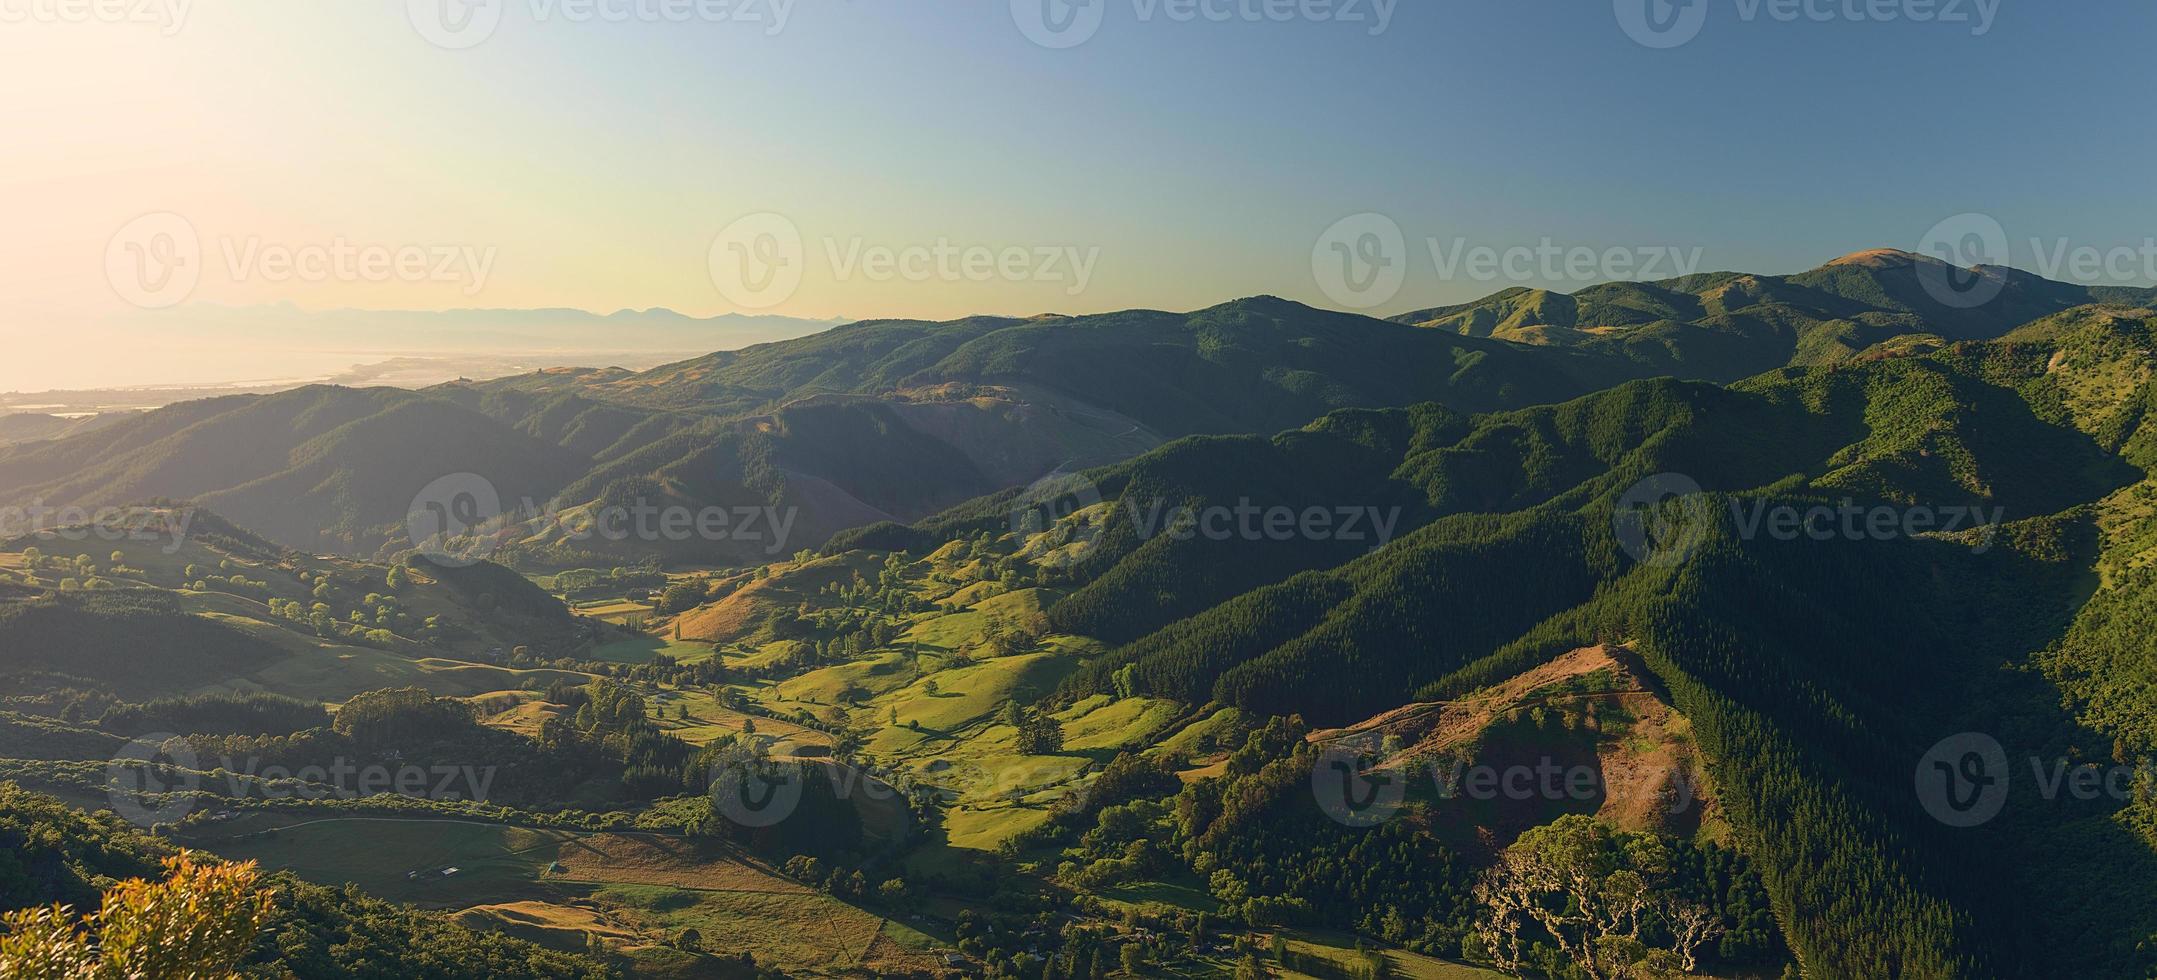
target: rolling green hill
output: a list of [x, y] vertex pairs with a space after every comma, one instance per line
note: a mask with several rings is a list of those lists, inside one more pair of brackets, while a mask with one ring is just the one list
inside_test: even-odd
[[660, 538], [626, 543], [570, 534], [533, 514], [572, 515], [593, 505], [719, 508], [772, 505], [799, 515], [786, 547], [813, 546], [842, 529], [886, 519], [914, 520], [1004, 486], [1023, 485], [1061, 465], [1113, 462], [1185, 434], [1268, 432], [1338, 408], [1438, 401], [1475, 411], [1576, 396], [1639, 373], [1636, 366], [1590, 355], [1461, 338], [1261, 297], [1185, 315], [1143, 312], [1020, 321], [978, 318], [947, 323], [871, 322], [643, 372], [561, 371], [415, 392], [322, 388], [185, 403], [73, 436], [0, 449], [0, 502], [113, 507], [159, 498], [196, 501], [283, 545], [367, 556], [405, 548], [403, 521], [421, 489], [439, 477], [472, 472], [491, 481], [506, 511], [524, 511], [499, 538], [513, 559], [561, 568], [657, 554], [686, 565], [767, 560], [774, 542]]
[[[0, 451], [18, 491], [229, 501], [279, 528], [313, 520], [357, 550], [398, 550], [387, 475], [476, 463], [570, 512], [642, 504], [797, 507], [805, 554], [577, 541], [542, 520], [500, 526], [504, 560], [629, 566], [561, 585], [602, 608], [633, 609], [648, 631], [622, 642], [503, 565], [380, 564], [288, 551], [277, 532], [208, 515], [173, 553], [151, 544], [66, 548], [53, 535], [0, 544], [0, 757], [38, 785], [81, 791], [118, 734], [90, 718], [196, 719], [206, 741], [297, 761], [344, 744], [392, 757], [506, 760], [508, 804], [452, 834], [238, 797], [242, 826], [202, 839], [465, 913], [458, 920], [574, 948], [653, 953], [652, 930], [795, 943], [784, 962], [809, 974], [963, 963], [1006, 976], [1097, 976], [1132, 952], [1133, 973], [1355, 975], [1379, 962], [1450, 976], [1497, 964], [1507, 877], [1561, 859], [1608, 886], [1559, 906], [1647, 896], [1634, 941], [1669, 946], [1693, 913], [1721, 927], [1691, 972], [1725, 976], [2141, 976], [2157, 969], [2157, 796], [2157, 667], [2157, 322], [2138, 291], [2088, 291], [1993, 268], [2001, 297], [1971, 311], [1937, 305], [1916, 257], [1876, 250], [1790, 277], [1719, 274], [1558, 294], [1525, 290], [1386, 323], [1259, 297], [1192, 314], [870, 323], [645, 372], [561, 371], [414, 393], [326, 389], [174, 407], [95, 432]], [[700, 783], [719, 761], [867, 778], [863, 801], [818, 778], [802, 818], [769, 833], [727, 823]], [[2012, 764], [1998, 816], [1957, 827], [1925, 793], [1938, 753], [1977, 732]], [[1533, 768], [1549, 763], [1591, 775], [1588, 795], [1462, 798], [1443, 766]], [[1410, 787], [1369, 823], [1327, 797], [1337, 751], [1373, 756]], [[474, 873], [451, 883], [364, 863], [401, 841], [437, 839]], [[666, 855], [624, 838], [593, 865], [583, 834], [633, 828], [702, 839]], [[1572, 976], [1579, 958], [1531, 927], [1528, 972]], [[2125, 777], [2118, 791], [2076, 792], [2075, 771]], [[454, 445], [402, 447], [414, 431]]]
[[[0, 450], [0, 504], [128, 505], [156, 498], [197, 501], [283, 546], [382, 557], [410, 547], [403, 523], [419, 491], [437, 478], [469, 472], [488, 479], [511, 518], [489, 531], [506, 560], [546, 568], [622, 563], [653, 555], [679, 565], [752, 564], [877, 521], [911, 522], [1054, 471], [1117, 462], [1182, 436], [1263, 434], [1298, 426], [1333, 411], [1437, 403], [1459, 412], [1490, 412], [1561, 401], [1634, 379], [1662, 375], [1725, 382], [1783, 366], [1832, 364], [1994, 337], [2090, 303], [2147, 301], [2145, 293], [2086, 290], [2007, 270], [1977, 270], [2000, 283], [2000, 296], [1971, 310], [1940, 304], [1925, 291], [1923, 276], [1944, 270], [1929, 259], [1877, 249], [1790, 277], [1716, 273], [1654, 283], [1608, 283], [1567, 295], [1513, 288], [1477, 303], [1418, 312], [1385, 322], [1261, 296], [1187, 314], [1137, 311], [1077, 317], [971, 318], [946, 323], [871, 321], [641, 372], [568, 369], [416, 392], [322, 388], [194, 402]], [[769, 506], [793, 515], [786, 538], [649, 534], [630, 542], [571, 531], [596, 508], [642, 504], [697, 513]]]
[[86, 417], [66, 417], [29, 413], [0, 415], [0, 447], [21, 443], [41, 441], [104, 427], [123, 420], [133, 414], [128, 412], [108, 412]]
[[[1950, 830], [1920, 808], [1910, 777], [1934, 742], [1966, 730], [1998, 737], [2011, 759], [2146, 760], [2157, 748], [2145, 694], [2157, 536], [2156, 439], [2157, 339], [2146, 311], [2058, 310], [2000, 341], [1960, 343], [1823, 366], [1782, 368], [1723, 388], [1695, 382], [1639, 381], [1558, 405], [1470, 416], [1435, 407], [1337, 413], [1276, 438], [1191, 438], [1087, 475], [1099, 505], [1062, 507], [1049, 543], [1081, 541], [1080, 556], [1015, 535], [1004, 547], [1035, 576], [1076, 586], [1046, 611], [1051, 628], [1113, 643], [1066, 682], [1059, 704], [1134, 696], [1343, 726], [1418, 700], [1459, 698], [1603, 641], [1639, 651], [1647, 680], [1689, 722], [1737, 844], [1756, 863], [1778, 923], [1808, 976], [2131, 975], [2146, 969], [2157, 908], [2131, 884], [2157, 864], [2157, 823], [2144, 796], [2046, 799], [2025, 784], [2000, 818], [1972, 831]], [[1158, 498], [1189, 504], [1379, 504], [1401, 508], [1401, 537], [1372, 553], [1319, 540], [1149, 540], [1132, 516]], [[1007, 534], [1017, 501], [1006, 493], [911, 527], [882, 526], [839, 538], [832, 546], [935, 551], [941, 542]], [[1651, 542], [1689, 546], [1651, 561], [1624, 532], [1620, 498], [1651, 475], [1686, 474], [1703, 488]], [[1747, 515], [1851, 507], [1938, 516], [1931, 529], [1776, 535]], [[1990, 515], [1951, 530], [1946, 514]]]
[[[1566, 295], [1514, 286], [1479, 301], [1401, 314], [1394, 321], [1454, 333], [1585, 351], [1630, 360], [1676, 376], [1727, 381], [1783, 366], [1845, 362], [1909, 337], [1979, 340], [1999, 338], [2027, 323], [2090, 304], [2145, 306], [2157, 291], [2073, 286], [2011, 269], [1954, 270], [1934, 259], [1892, 249], [1875, 249], [1844, 256], [1814, 270], [1787, 276], [1715, 273], [1649, 283], [1604, 283]], [[1945, 303], [1927, 290], [1927, 280], [1957, 289], [1980, 278], [1997, 294], [1979, 304]]]
[[[603, 640], [601, 626], [575, 617], [560, 601], [521, 576], [492, 562], [443, 568], [421, 559], [397, 568], [286, 551], [230, 525], [211, 512], [188, 514], [188, 535], [174, 547], [164, 539], [104, 541], [78, 528], [61, 528], [0, 544], [0, 696], [139, 700], [208, 691], [264, 691], [314, 702], [333, 702], [380, 687], [414, 683], [445, 694], [478, 694], [558, 680], [565, 672], [509, 669], [507, 652], [522, 646], [540, 662], [582, 654]], [[143, 526], [160, 528], [175, 511], [136, 514]]]

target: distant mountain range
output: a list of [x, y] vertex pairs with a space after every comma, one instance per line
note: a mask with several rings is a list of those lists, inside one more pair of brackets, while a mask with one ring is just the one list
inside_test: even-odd
[[699, 351], [736, 348], [795, 338], [848, 322], [845, 318], [822, 320], [734, 313], [697, 317], [664, 308], [599, 313], [567, 308], [525, 309], [476, 308], [424, 311], [338, 309], [309, 311], [288, 305], [233, 307], [199, 305], [151, 315], [233, 337], [290, 345], [293, 330], [311, 331], [310, 342], [363, 350], [484, 352], [503, 355], [532, 350]]
[[[1921, 280], [1930, 259], [1884, 250], [1856, 254], [1794, 277], [1718, 273], [1652, 283], [1613, 283], [1566, 295], [1512, 289], [1474, 303], [1380, 320], [1259, 296], [1188, 314], [1136, 311], [1091, 316], [864, 322], [638, 371], [621, 368], [552, 369], [410, 391], [327, 386], [189, 402], [84, 431], [0, 449], [0, 505], [38, 500], [103, 505], [162, 498], [198, 500], [245, 527], [296, 548], [369, 554], [409, 547], [402, 525], [417, 492], [439, 477], [468, 471], [488, 478], [509, 507], [561, 515], [597, 506], [785, 507], [797, 515], [787, 547], [815, 547], [839, 531], [883, 521], [913, 522], [968, 500], [1057, 472], [1116, 462], [1185, 436], [1274, 433], [1336, 410], [1434, 403], [1467, 414], [1558, 402], [1634, 380], [1665, 375], [1724, 383], [1778, 367], [1853, 362], [1994, 337], [2094, 303], [2127, 308], [2151, 301], [2151, 291], [2091, 290], [2004, 270], [1977, 270], [2004, 283], [1993, 301], [1968, 310], [1933, 301]], [[571, 543], [547, 520], [498, 529], [505, 558], [548, 567], [602, 559], [613, 549], [588, 539]], [[721, 564], [756, 559], [772, 542], [640, 542], [676, 562]], [[531, 313], [461, 311], [435, 315], [349, 314], [415, 324], [451, 322], [514, 336]], [[601, 318], [566, 312], [563, 324], [596, 320], [677, 336], [712, 324], [658, 311]]]
[[1955, 341], [1992, 339], [2033, 320], [2086, 304], [2145, 306], [2157, 301], [2157, 289], [2087, 287], [2053, 281], [2014, 269], [1986, 266], [1961, 271], [1933, 258], [1893, 249], [1875, 249], [1849, 254], [1808, 272], [1785, 276], [1717, 272], [1647, 283], [1619, 282], [1591, 286], [1569, 295], [1522, 287], [1506, 289], [1478, 301], [1398, 315], [1393, 321], [1470, 336], [1576, 349], [1649, 364], [1677, 376], [1732, 379], [1783, 366], [1827, 364]]
[[122, 421], [133, 413], [123, 412], [107, 412], [89, 416], [62, 416], [34, 413], [0, 414], [0, 446], [54, 439], [73, 433], [89, 431]]
[[[641, 369], [715, 350], [729, 350], [806, 336], [848, 321], [733, 314], [699, 318], [664, 309], [595, 313], [571, 309], [465, 309], [438, 311], [304, 310], [288, 304], [238, 307], [198, 305], [135, 313], [114, 320], [60, 327], [101, 352], [97, 358], [66, 363], [0, 364], [0, 408], [60, 404], [58, 411], [94, 411], [108, 406], [153, 407], [186, 397], [289, 388], [308, 383], [377, 384], [418, 387], [466, 377], [487, 378], [562, 365], [613, 365]], [[44, 392], [34, 397], [4, 395], [7, 390]]]

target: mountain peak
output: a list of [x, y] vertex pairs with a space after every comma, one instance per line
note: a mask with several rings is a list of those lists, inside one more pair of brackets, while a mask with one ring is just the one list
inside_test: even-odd
[[1874, 248], [1851, 253], [1828, 262], [1825, 267], [1858, 266], [1879, 268], [1908, 266], [1924, 261], [1926, 257], [1896, 248]]
[[1208, 311], [1247, 311], [1276, 316], [1301, 312], [1327, 312], [1298, 301], [1271, 294], [1259, 294], [1240, 298], [1212, 307]]

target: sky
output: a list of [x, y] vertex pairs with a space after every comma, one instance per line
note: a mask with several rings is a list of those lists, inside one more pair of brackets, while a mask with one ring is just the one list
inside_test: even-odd
[[[1939, 229], [1997, 231], [2012, 263], [2038, 271], [2064, 249], [2144, 251], [2157, 229], [2144, 102], [2156, 79], [2157, 5], [2079, 0], [2041, 4], [1962, 0], [1337, 0], [681, 0], [0, 0], [0, 337], [0, 390], [275, 375], [277, 359], [203, 350], [202, 310], [281, 305], [300, 311], [664, 307], [699, 316], [738, 312], [821, 319], [1198, 308], [1257, 293], [1386, 315], [1524, 285], [1571, 290], [1605, 278], [1657, 278], [1690, 268], [1792, 273], [1873, 245], [1917, 248]], [[362, 338], [324, 334], [295, 316], [291, 346], [371, 356]], [[2094, 279], [2149, 281], [2141, 262], [2116, 262]]]

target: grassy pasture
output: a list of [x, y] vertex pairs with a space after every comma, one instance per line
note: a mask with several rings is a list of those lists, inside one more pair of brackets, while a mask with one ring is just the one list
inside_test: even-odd
[[1056, 716], [1064, 723], [1065, 747], [1069, 751], [1141, 749], [1177, 719], [1181, 709], [1173, 702], [1148, 698], [1131, 698], [1115, 700], [1105, 695], [1099, 695], [1080, 702]]
[[[379, 897], [438, 909], [549, 898], [541, 879], [564, 845], [578, 836], [572, 832], [433, 820], [342, 817], [292, 823], [246, 839], [202, 842], [205, 847], [231, 860], [256, 860], [266, 868], [288, 870], [308, 880], [334, 885], [350, 882]], [[452, 866], [460, 870], [447, 878], [438, 873]]]
[[669, 656], [679, 663], [693, 663], [710, 659], [719, 654], [712, 644], [689, 641], [679, 641], [657, 636], [647, 636], [620, 640], [597, 647], [588, 654], [590, 659], [611, 663], [632, 664], [652, 663], [659, 655]]
[[263, 690], [305, 700], [339, 703], [359, 693], [393, 687], [419, 686], [439, 696], [468, 696], [504, 690], [542, 688], [561, 678], [584, 684], [589, 675], [548, 669], [519, 670], [438, 658], [408, 659], [382, 650], [345, 645], [299, 634], [241, 616], [207, 612], [207, 617], [270, 641], [288, 651], [290, 656], [244, 677], [206, 686], [197, 691], [232, 690]]
[[[1425, 957], [1405, 950], [1387, 949], [1380, 951], [1386, 960], [1389, 976], [1409, 980], [1499, 980], [1503, 974], [1462, 964]], [[1291, 953], [1333, 964], [1335, 976], [1348, 975], [1347, 968], [1361, 962], [1353, 937], [1321, 932], [1299, 932], [1288, 935], [1287, 946]], [[1280, 975], [1292, 978], [1314, 977], [1311, 973], [1283, 970]]]
[[[460, 922], [529, 938], [558, 948], [580, 949], [586, 932], [595, 932], [640, 961], [651, 938], [694, 927], [714, 949], [753, 949], [759, 961], [793, 972], [838, 972], [856, 968], [870, 958], [893, 967], [923, 965], [923, 951], [936, 942], [926, 935], [783, 878], [719, 845], [651, 835], [597, 834], [424, 820], [334, 818], [286, 823], [263, 836], [191, 842], [232, 860], [251, 860], [325, 884], [353, 883], [379, 897], [458, 912]], [[453, 877], [438, 873], [449, 866], [460, 869]]]
[[[725, 736], [740, 733], [752, 718], [758, 734], [818, 745], [830, 745], [831, 737], [822, 732], [789, 721], [750, 714], [722, 707], [712, 695], [702, 690], [667, 690], [652, 693], [651, 701], [660, 708], [657, 719], [662, 730], [693, 744], [704, 745]], [[686, 708], [689, 718], [679, 718], [680, 710]]]
[[651, 604], [632, 601], [625, 599], [615, 599], [572, 605], [573, 611], [580, 615], [617, 624], [634, 617], [649, 615], [656, 608]]
[[[1009, 699], [1028, 699], [1051, 690], [1079, 666], [1074, 659], [1046, 653], [1003, 657], [942, 671], [871, 702], [879, 710], [897, 707], [900, 723], [917, 722], [922, 726], [940, 732], [953, 732], [986, 718]], [[938, 686], [935, 694], [928, 693], [927, 686], [932, 681]]]
[[754, 950], [759, 961], [790, 971], [846, 971], [860, 965], [882, 934], [884, 919], [819, 893], [696, 891], [641, 884], [608, 885], [593, 893], [594, 900], [631, 911], [640, 919], [669, 932], [692, 927], [713, 947]]

